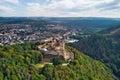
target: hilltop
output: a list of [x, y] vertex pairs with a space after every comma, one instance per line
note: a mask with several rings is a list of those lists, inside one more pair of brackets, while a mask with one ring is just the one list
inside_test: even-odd
[[[66, 47], [73, 52], [75, 56], [74, 60], [70, 61], [69, 64], [65, 65], [61, 65], [65, 63], [64, 61], [61, 63], [55, 65], [51, 64], [44, 64], [43, 66], [43, 62], [44, 56], [41, 51], [37, 49], [38, 43], [23, 43], [25, 44], [21, 44], [12, 46], [6, 46], [0, 47], [0, 68], [1, 66], [0, 73], [0, 79], [3, 80], [23, 80], [23, 79], [27, 80], [31, 79], [32, 80], [60, 80], [58, 79], [65, 80], [63, 79], [68, 80], [89, 80], [93, 79], [102, 80], [113, 80], [113, 76], [110, 71], [104, 64], [89, 57], [80, 52], [73, 48], [69, 47]], [[58, 61], [59, 63], [58, 58], [53, 59]]]

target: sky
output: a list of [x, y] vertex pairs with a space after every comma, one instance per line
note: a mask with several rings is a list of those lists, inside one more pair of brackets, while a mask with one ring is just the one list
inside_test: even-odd
[[120, 0], [0, 0], [0, 16], [3, 17], [105, 17], [116, 18], [120, 18]]

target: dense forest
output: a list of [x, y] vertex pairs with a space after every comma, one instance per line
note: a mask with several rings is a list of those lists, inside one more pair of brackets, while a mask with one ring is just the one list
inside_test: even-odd
[[42, 68], [36, 65], [41, 64], [44, 57], [44, 56], [37, 48], [37, 44], [35, 43], [24, 43], [24, 44], [9, 46], [0, 46], [0, 80], [114, 80], [110, 70], [102, 63], [87, 56], [75, 49], [70, 47], [68, 47], [75, 55], [75, 59], [71, 61], [70, 61], [68, 65], [61, 65], [65, 62], [63, 61], [62, 61], [58, 58], [57, 57], [52, 60], [53, 64], [47, 64], [42, 67]]
[[52, 18], [42, 18], [42, 20], [47, 20], [48, 21], [57, 23], [65, 26], [79, 29], [82, 28], [94, 28], [92, 29], [99, 28], [110, 28], [110, 27], [119, 25], [120, 21], [119, 17], [118, 19], [116, 18], [117, 19], [111, 18], [102, 18], [98, 17], [100, 18], [96, 17], [63, 17], [59, 18], [55, 17], [54, 18], [50, 17]]
[[113, 72], [116, 76], [120, 77], [120, 27], [113, 27], [115, 28], [110, 28], [99, 32], [86, 38], [80, 39], [81, 40], [77, 43], [69, 44], [72, 46], [88, 55], [94, 58], [95, 59], [99, 60], [103, 62], [109, 67], [113, 70]]

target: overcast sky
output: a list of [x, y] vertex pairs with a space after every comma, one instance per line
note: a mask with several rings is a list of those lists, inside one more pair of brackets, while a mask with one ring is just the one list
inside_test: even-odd
[[32, 16], [33, 17], [111, 17], [120, 18], [120, 0], [0, 0], [0, 16], [2, 16], [6, 17], [10, 16], [25, 17], [25, 16], [28, 17]]

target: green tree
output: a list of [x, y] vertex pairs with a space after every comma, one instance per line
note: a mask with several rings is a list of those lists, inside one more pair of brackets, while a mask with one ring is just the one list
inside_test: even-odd
[[62, 60], [58, 57], [56, 57], [52, 59], [52, 62], [54, 66], [58, 65], [62, 63]]
[[12, 78], [10, 79], [15, 80], [19, 80], [17, 76], [16, 75], [12, 75]]
[[42, 69], [41, 73], [45, 76], [46, 76], [47, 80], [52, 80], [53, 77], [53, 73], [54, 67], [55, 66], [49, 64], [45, 65], [46, 66]]
[[0, 80], [3, 80], [4, 75], [3, 74], [0, 70]]

